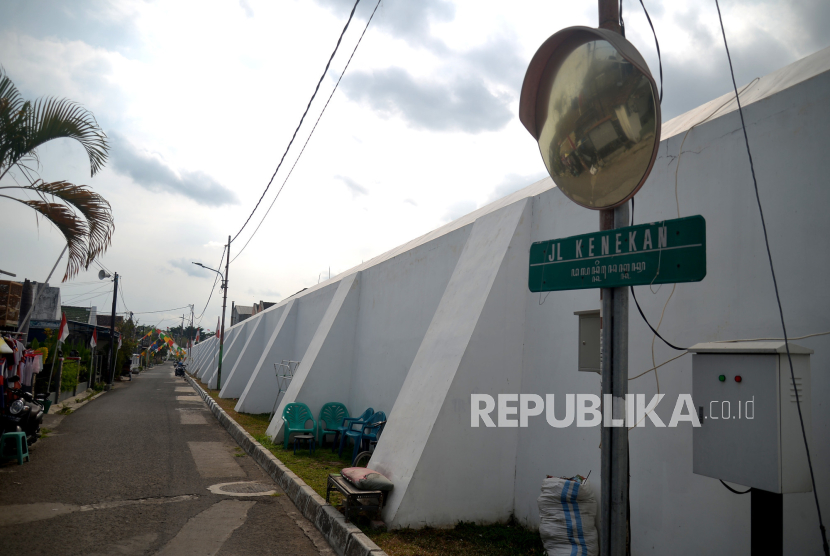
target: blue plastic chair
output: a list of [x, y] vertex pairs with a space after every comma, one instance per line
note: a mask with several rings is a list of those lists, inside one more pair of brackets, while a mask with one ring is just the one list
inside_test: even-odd
[[[335, 435], [332, 451], [334, 451], [334, 446], [338, 444], [339, 448], [338, 455], [341, 456], [348, 431], [353, 431], [354, 425], [359, 427], [356, 432], [362, 431], [362, 426], [372, 417], [375, 412], [372, 408], [368, 408], [359, 417], [353, 418], [347, 418], [343, 420], [343, 424]], [[339, 445], [338, 442], [338, 435], [339, 437]]]
[[352, 462], [354, 462], [364, 445], [368, 448], [371, 441], [377, 442], [379, 436], [387, 420], [385, 412], [379, 411], [371, 416], [364, 424], [360, 431], [356, 431], [352, 430], [346, 431], [346, 436], [352, 439], [354, 443]]
[[[290, 433], [304, 433], [316, 435], [317, 423], [307, 405], [299, 402], [293, 402], [286, 405], [283, 412], [282, 418], [285, 424], [284, 439], [284, 449], [288, 450], [289, 442]], [[312, 422], [312, 428], [306, 428], [305, 425], [308, 421]]]

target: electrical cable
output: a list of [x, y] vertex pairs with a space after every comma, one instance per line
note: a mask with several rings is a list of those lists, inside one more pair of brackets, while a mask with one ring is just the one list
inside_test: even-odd
[[683, 348], [676, 346], [668, 341], [660, 335], [658, 331], [651, 325], [646, 317], [643, 312], [637, 300], [634, 290], [633, 286], [630, 286], [630, 290], [633, 298], [637, 307], [638, 311], [646, 324], [653, 333], [669, 347], [675, 350], [680, 351], [686, 351], [687, 348]]
[[95, 293], [107, 288], [112, 288], [111, 284], [100, 284], [100, 282], [98, 287], [83, 292], [68, 294], [64, 300], [68, 301], [73, 298], [85, 296], [89, 294]]
[[734, 489], [728, 485], [722, 480], [720, 480], [721, 484], [730, 491], [738, 495], [747, 494], [751, 492], [751, 488], [746, 490], [742, 492], [735, 489]]
[[290, 148], [293, 143], [302, 124], [318, 91], [320, 86], [328, 71], [330, 65], [341, 43], [343, 37], [352, 19], [360, 0], [356, 0], [345, 25], [338, 39], [334, 49], [318, 81], [317, 85], [295, 130], [271, 178], [257, 203], [241, 228], [233, 238], [232, 243], [237, 238], [247, 225], [260, 204], [277, 174]]
[[[761, 341], [784, 341], [784, 338], [757, 338], [753, 339], [748, 339], [728, 340], [716, 341], [713, 343], [731, 343], [738, 342]], [[797, 340], [810, 338], [819, 336], [830, 335], [830, 331], [825, 332], [815, 333], [797, 337], [793, 337], [787, 338], [790, 340]]]
[[[205, 306], [202, 312], [198, 318], [199, 320], [199, 325], [201, 322], [201, 320], [206, 310], [215, 289], [216, 284], [219, 278], [218, 273], [215, 277], [214, 283]], [[222, 262], [224, 259], [227, 248], [227, 246], [224, 246], [221, 258], [219, 264], [216, 266], [221, 267]]]
[[656, 48], [658, 56], [658, 60], [660, 80], [660, 87], [659, 100], [662, 105], [663, 91], [663, 76], [661, 54], [659, 44], [654, 27], [648, 12], [644, 4], [643, 0], [640, 0], [640, 3], [643, 8], [649, 24], [652, 30], [656, 45]]
[[124, 298], [123, 289], [124, 291], [123, 282], [123, 277], [118, 291], [121, 299], [121, 301], [126, 311], [126, 313], [132, 313], [130, 312], [128, 307]]
[[110, 291], [105, 291], [91, 296], [86, 298], [74, 300], [72, 302], [77, 304], [78, 303], [89, 301], [106, 295], [110, 295], [112, 292], [112, 290], [108, 290]]
[[[634, 300], [639, 313], [647, 325], [657, 337], [661, 339], [665, 344], [673, 349], [680, 351], [686, 351], [686, 348], [681, 348], [674, 345], [661, 336], [657, 330], [651, 325], [641, 308], [637, 299], [633, 286], [630, 286], [631, 294]], [[631, 203], [631, 212], [630, 223], [633, 227], [634, 221], [634, 199], [632, 196]], [[659, 273], [659, 266], [658, 271]]]
[[684, 356], [690, 352], [687, 351], [670, 359], [643, 372], [633, 377], [628, 378], [629, 381], [631, 381], [641, 377], [655, 370], [656, 369]]
[[623, 0], [619, 0], [619, 22], [621, 30], [621, 34], [624, 38], [625, 36], [625, 25], [623, 17]]
[[135, 315], [148, 314], [161, 313], [176, 310], [184, 309], [189, 307], [189, 305], [185, 306], [162, 310], [155, 311], [137, 312], [136, 312], [131, 313]]
[[796, 383], [782, 306], [779, 293], [764, 216], [747, 133], [746, 126], [740, 101], [732, 63], [718, 0], [715, 0], [717, 10], [734, 89], [749, 161], [757, 205], [759, 210], [767, 254], [780, 318], [795, 397], [808, 464], [818, 518], [823, 545], [823, 550], [826, 556], [830, 556], [830, 545], [828, 545], [826, 530], [823, 521], [815, 480], [813, 466], [804, 424], [799, 393]]
[[271, 204], [255, 230], [242, 248], [230, 262], [233, 263], [242, 253], [256, 234], [264, 221], [267, 217], [288, 180], [292, 174], [294, 169], [302, 156], [324, 113], [348, 68], [352, 59], [364, 36], [382, 0], [378, 0], [376, 5], [341, 74], [316, 121], [299, 154], [293, 164]]

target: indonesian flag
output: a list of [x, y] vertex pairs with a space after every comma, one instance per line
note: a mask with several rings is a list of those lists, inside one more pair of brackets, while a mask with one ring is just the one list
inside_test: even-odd
[[195, 339], [195, 343], [198, 343], [200, 340], [200, 330], [197, 330], [197, 333]]
[[97, 329], [94, 329], [93, 332], [90, 342], [90, 345], [93, 350], [97, 345]]
[[65, 313], [62, 313], [62, 317], [58, 337], [58, 342], [62, 343], [65, 342], [69, 335], [68, 325]]
[[118, 342], [118, 348], [119, 350], [122, 346], [122, 339], [119, 335]]
[[217, 319], [217, 326], [215, 335], [218, 339], [219, 338], [221, 337], [220, 328], [220, 320], [218, 316]]

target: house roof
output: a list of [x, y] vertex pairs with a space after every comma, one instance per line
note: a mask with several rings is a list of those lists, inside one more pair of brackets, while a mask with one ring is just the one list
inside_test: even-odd
[[[100, 326], [107, 326], [107, 327], [111, 326], [111, 315], [97, 315], [97, 325]], [[122, 316], [117, 316], [115, 321], [116, 325], [123, 323], [124, 317]]]
[[77, 322], [88, 323], [91, 309], [88, 307], [80, 307], [61, 305], [61, 311], [65, 314], [68, 321], [73, 321]]
[[235, 305], [235, 312], [236, 310], [237, 314], [241, 314], [244, 315], [244, 314], [251, 315], [253, 311], [253, 307], [249, 306]]

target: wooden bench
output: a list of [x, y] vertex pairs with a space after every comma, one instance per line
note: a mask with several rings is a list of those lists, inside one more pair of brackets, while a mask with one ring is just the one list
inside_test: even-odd
[[329, 502], [330, 494], [332, 491], [336, 491], [344, 497], [344, 514], [347, 523], [349, 520], [349, 510], [366, 511], [376, 511], [379, 517], [383, 502], [383, 491], [375, 490], [361, 490], [350, 483], [339, 474], [329, 474], [327, 481], [326, 502]]

